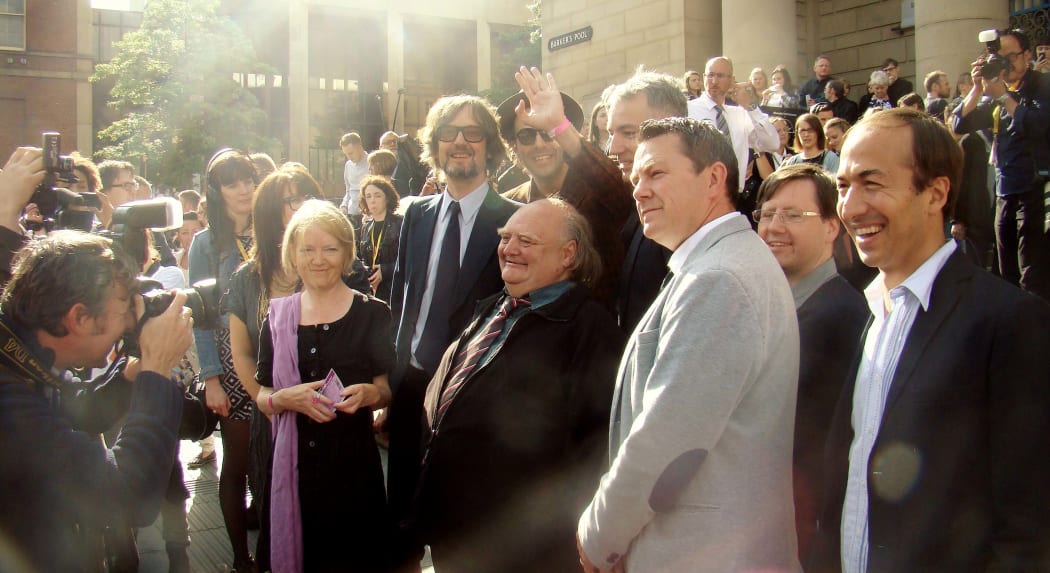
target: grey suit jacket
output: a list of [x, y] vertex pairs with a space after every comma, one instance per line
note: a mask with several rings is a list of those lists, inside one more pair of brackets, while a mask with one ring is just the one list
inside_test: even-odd
[[595, 564], [606, 568], [625, 555], [629, 573], [667, 571], [713, 572], [798, 570], [792, 498], [792, 445], [799, 358], [798, 326], [790, 288], [777, 262], [743, 217], [739, 215], [712, 228], [657, 297], [631, 337], [620, 367], [611, 413], [610, 466], [580, 522], [578, 532], [585, 551]]

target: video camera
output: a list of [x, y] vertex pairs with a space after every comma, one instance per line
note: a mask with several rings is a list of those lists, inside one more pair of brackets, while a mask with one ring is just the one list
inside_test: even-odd
[[55, 227], [57, 222], [57, 227], [90, 231], [94, 215], [89, 211], [69, 209], [71, 207], [100, 208], [101, 204], [95, 192], [78, 193], [56, 185], [60, 183], [74, 184], [79, 181], [75, 173], [73, 157], [60, 154], [61, 136], [58, 132], [42, 132], [43, 167], [45, 171], [45, 177], [35, 190], [29, 201], [36, 204], [44, 221], [38, 226], [48, 230]]
[[988, 56], [983, 63], [978, 65], [982, 77], [987, 81], [996, 81], [1002, 71], [1009, 67], [1009, 61], [998, 54], [1001, 48], [1000, 35], [997, 29], [981, 31], [978, 36], [978, 40], [985, 43]]
[[[182, 209], [178, 200], [168, 197], [136, 201], [124, 204], [114, 210], [109, 229], [99, 234], [109, 238], [137, 263], [138, 268], [143, 268], [148, 256], [149, 232], [177, 229], [182, 225]], [[196, 327], [204, 329], [218, 328], [220, 324], [219, 297], [218, 288], [215, 279], [208, 279], [194, 284], [191, 288], [181, 290], [188, 296], [184, 306], [191, 309]], [[171, 291], [164, 290], [159, 282], [149, 277], [141, 276], [136, 279], [138, 293], [142, 295], [145, 303], [145, 312], [135, 333], [125, 337], [125, 347], [130, 355], [136, 355], [138, 350], [137, 335], [145, 321], [162, 313], [169, 307], [174, 296]]]

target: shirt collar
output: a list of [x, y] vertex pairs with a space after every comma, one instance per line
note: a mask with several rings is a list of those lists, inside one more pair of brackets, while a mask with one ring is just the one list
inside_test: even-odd
[[834, 258], [829, 258], [804, 277], [791, 287], [796, 309], [800, 308], [820, 287], [837, 274], [837, 269], [835, 263]]
[[[928, 310], [934, 281], [948, 259], [954, 252], [956, 248], [955, 241], [949, 240], [933, 254], [908, 277], [899, 285], [889, 291], [890, 296], [906, 291], [911, 293], [918, 300], [924, 311]], [[873, 315], [879, 317], [886, 316], [884, 298], [887, 293], [884, 284], [884, 273], [881, 272], [863, 292]]]
[[704, 91], [699, 98], [700, 106], [705, 109], [714, 110], [718, 104], [711, 97], [707, 91]]
[[541, 307], [556, 300], [571, 288], [575, 283], [570, 280], [564, 280], [537, 289], [529, 293], [525, 296], [531, 303], [531, 308], [534, 309]]
[[[458, 201], [464, 222], [468, 223], [474, 220], [480, 210], [488, 191], [489, 187], [488, 181], [486, 181]], [[442, 194], [441, 205], [439, 216], [439, 221], [445, 218], [450, 205], [454, 200], [446, 189]]]
[[735, 217], [743, 217], [740, 213], [733, 211], [712, 220], [703, 225], [680, 245], [673, 253], [668, 262], [668, 267], [672, 273], [679, 274], [693, 251], [706, 235], [710, 233], [712, 229], [725, 222], [730, 220]]

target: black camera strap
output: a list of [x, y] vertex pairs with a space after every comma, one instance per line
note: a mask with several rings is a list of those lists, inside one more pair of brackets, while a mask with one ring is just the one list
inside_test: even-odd
[[0, 319], [0, 363], [12, 371], [23, 374], [32, 380], [24, 380], [26, 384], [33, 385], [37, 383], [44, 383], [58, 390], [62, 390], [63, 384], [50, 370], [43, 365], [35, 355], [28, 350], [25, 344], [10, 328], [4, 321]]

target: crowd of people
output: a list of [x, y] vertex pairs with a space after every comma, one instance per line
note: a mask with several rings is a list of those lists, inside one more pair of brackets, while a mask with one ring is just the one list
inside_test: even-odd
[[[329, 202], [305, 165], [222, 148], [206, 163], [204, 192], [181, 191], [182, 227], [166, 233], [144, 231], [144, 253], [125, 253], [104, 235], [52, 229], [30, 196], [45, 177], [39, 149], [18, 148], [0, 173], [0, 251], [8, 281], [0, 305], [0, 473], [3, 477], [0, 570], [135, 569], [114, 559], [113, 536], [163, 515], [171, 571], [187, 571], [184, 489], [176, 456], [183, 388], [198, 379], [221, 430], [220, 501], [237, 571], [418, 571], [427, 545], [438, 573], [493, 571], [931, 571], [1040, 570], [1050, 567], [1050, 462], [1037, 453], [1050, 437], [1050, 376], [1040, 360], [1050, 349], [1050, 269], [1044, 196], [1050, 180], [1050, 79], [1034, 68], [1033, 42], [1019, 30], [1000, 32], [1002, 71], [988, 77], [984, 55], [961, 77], [952, 102], [948, 73], [930, 72], [919, 97], [892, 58], [871, 75], [866, 95], [855, 104], [825, 55], [797, 90], [786, 67], [753, 70], [739, 83], [730, 57], [715, 57], [681, 77], [642, 69], [606, 90], [590, 115], [547, 74], [523, 67], [514, 75], [521, 91], [495, 106], [474, 95], [445, 96], [433, 103], [417, 139], [387, 131], [372, 152], [356, 131], [342, 136], [345, 194]], [[87, 211], [88, 231], [108, 229], [116, 209], [153, 194], [130, 163], [74, 157], [75, 192], [99, 193], [100, 208]], [[219, 321], [196, 324], [181, 292], [153, 318], [145, 314], [136, 276], [151, 276], [169, 290], [215, 278]], [[111, 352], [128, 330], [138, 335], [138, 357]], [[192, 467], [214, 462], [214, 445], [203, 440]], [[261, 530], [254, 549], [246, 533], [254, 520]]]

